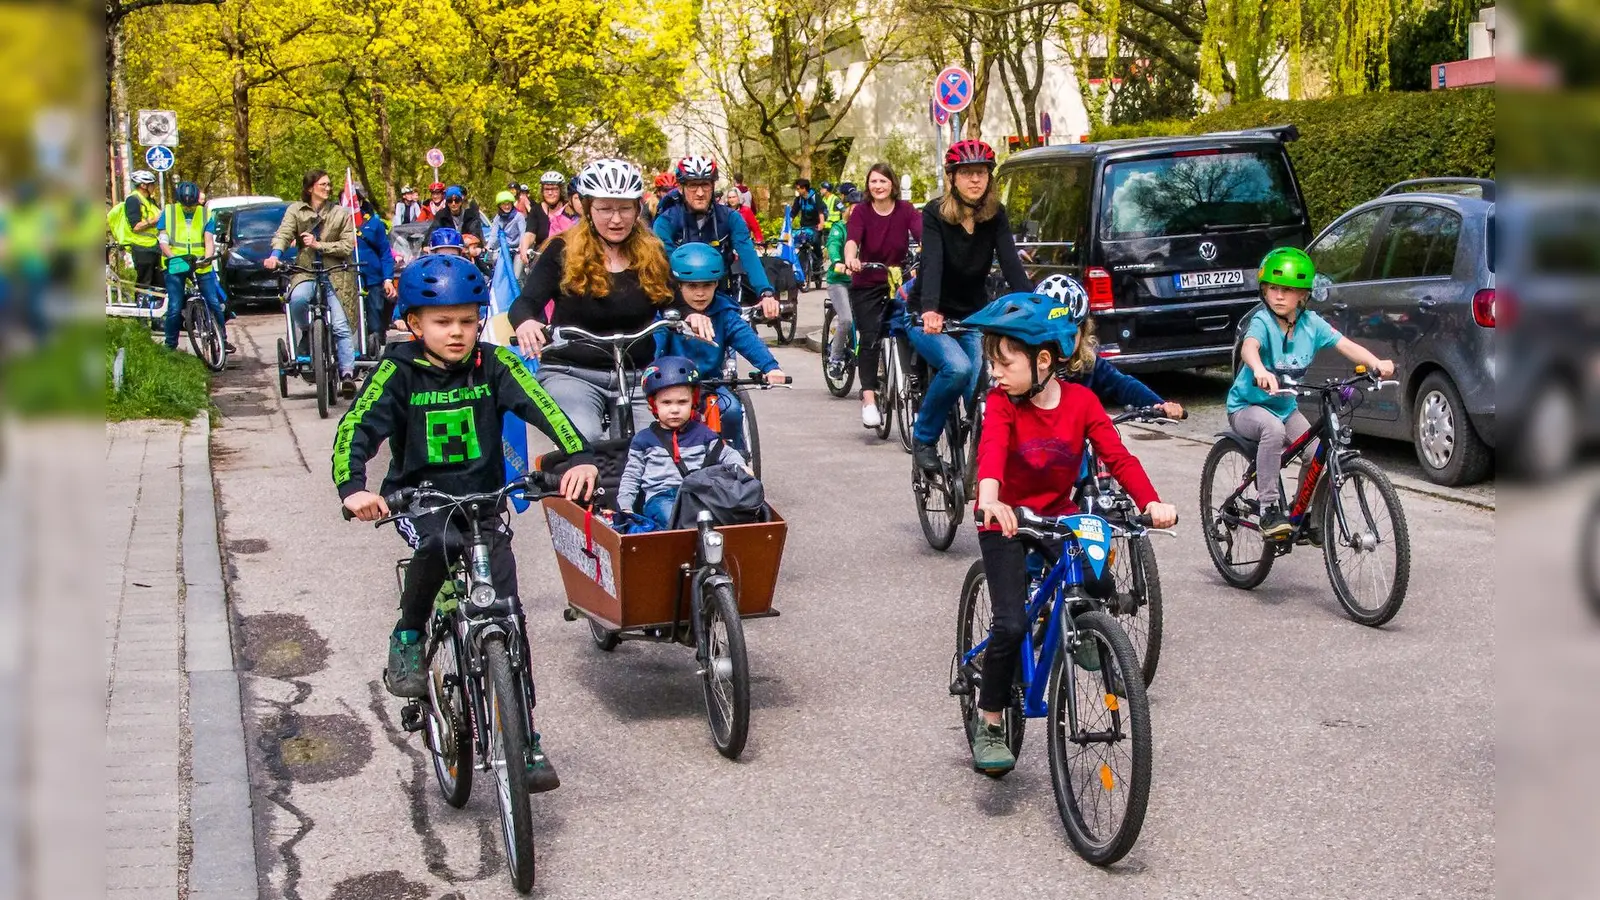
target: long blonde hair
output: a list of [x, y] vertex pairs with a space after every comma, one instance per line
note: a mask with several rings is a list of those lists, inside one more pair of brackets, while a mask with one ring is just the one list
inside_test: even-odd
[[[583, 220], [559, 235], [565, 244], [561, 289], [566, 295], [597, 297], [610, 294], [612, 274], [606, 267], [605, 244], [596, 230], [585, 199]], [[641, 218], [619, 248], [627, 259], [629, 269], [636, 272], [642, 289], [655, 305], [665, 305], [673, 296], [668, 280], [670, 269], [663, 243], [643, 223]]]
[[998, 214], [1000, 205], [996, 192], [993, 188], [993, 175], [991, 171], [990, 184], [983, 197], [980, 205], [975, 210], [961, 201], [957, 194], [957, 189], [952, 181], [947, 191], [940, 199], [938, 210], [939, 217], [949, 224], [959, 225], [970, 210], [975, 224], [988, 221]]

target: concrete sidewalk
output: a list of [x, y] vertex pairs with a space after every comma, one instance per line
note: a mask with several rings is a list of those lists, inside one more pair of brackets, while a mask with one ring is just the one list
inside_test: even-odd
[[189, 424], [149, 421], [107, 424], [108, 598], [105, 610], [106, 708], [106, 889], [109, 898], [179, 898], [218, 900], [259, 896], [238, 677], [234, 665], [219, 551], [206, 417]]

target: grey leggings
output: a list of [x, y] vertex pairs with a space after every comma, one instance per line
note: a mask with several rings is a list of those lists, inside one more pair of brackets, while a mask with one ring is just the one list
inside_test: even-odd
[[1257, 443], [1256, 461], [1258, 498], [1263, 507], [1280, 501], [1280, 462], [1283, 451], [1309, 429], [1309, 421], [1297, 410], [1285, 421], [1264, 407], [1251, 405], [1229, 415], [1230, 424], [1238, 434]]
[[847, 351], [850, 340], [850, 330], [853, 320], [850, 303], [848, 285], [829, 283], [827, 287], [828, 297], [836, 314], [837, 327], [829, 349], [829, 359], [841, 359]]

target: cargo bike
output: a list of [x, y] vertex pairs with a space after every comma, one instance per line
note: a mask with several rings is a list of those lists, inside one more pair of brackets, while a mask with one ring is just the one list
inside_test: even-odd
[[[745, 524], [719, 525], [707, 511], [700, 512], [692, 528], [623, 534], [605, 516], [617, 513], [615, 503], [633, 429], [628, 398], [617, 397], [606, 421], [622, 436], [592, 445], [604, 494], [591, 509], [555, 496], [541, 500], [566, 595], [565, 619], [587, 622], [595, 645], [608, 653], [624, 641], [676, 643], [693, 648], [697, 676], [701, 679], [713, 743], [723, 756], [737, 760], [747, 742], [750, 714], [750, 675], [743, 620], [778, 616], [772, 604], [787, 531], [786, 521], [767, 503], [760, 521]], [[638, 334], [600, 337], [571, 328], [551, 329], [556, 342], [570, 340], [610, 346], [620, 372], [626, 346], [658, 329], [681, 327], [675, 320], [664, 320]], [[558, 451], [535, 458], [534, 469], [557, 475], [570, 463], [566, 454]], [[619, 383], [633, 385], [637, 379], [625, 372]]]

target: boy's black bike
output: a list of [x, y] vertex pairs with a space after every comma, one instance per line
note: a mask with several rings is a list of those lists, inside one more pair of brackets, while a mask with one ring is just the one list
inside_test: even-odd
[[1305, 463], [1292, 505], [1286, 512], [1293, 529], [1284, 540], [1264, 541], [1259, 526], [1260, 506], [1256, 493], [1255, 443], [1230, 430], [1221, 434], [1204, 463], [1200, 493], [1202, 528], [1214, 565], [1227, 583], [1237, 588], [1252, 589], [1266, 579], [1275, 559], [1303, 543], [1321, 547], [1334, 592], [1350, 618], [1364, 625], [1379, 626], [1394, 618], [1404, 600], [1409, 580], [1410, 555], [1408, 529], [1398, 494], [1386, 474], [1351, 447], [1351, 427], [1341, 418], [1350, 415], [1366, 393], [1394, 384], [1358, 366], [1355, 377], [1310, 387], [1297, 382], [1304, 370], [1279, 371], [1280, 393], [1319, 397], [1320, 413], [1306, 433], [1282, 452], [1281, 467], [1315, 449]]
[[[469, 799], [474, 769], [490, 774], [496, 791], [508, 868], [517, 891], [527, 893], [534, 883], [535, 861], [529, 792], [550, 787], [534, 784], [534, 690], [522, 612], [515, 598], [501, 597], [495, 589], [490, 569], [490, 534], [484, 520], [497, 513], [504, 517], [507, 498], [518, 493], [532, 501], [559, 495], [557, 477], [535, 472], [498, 490], [458, 496], [423, 487], [402, 489], [384, 499], [393, 513], [374, 524], [380, 526], [400, 518], [442, 513], [450, 515], [466, 532], [465, 552], [451, 563], [449, 575], [435, 602], [435, 610], [425, 638], [428, 696], [406, 703], [400, 721], [407, 732], [422, 731], [444, 801], [461, 809]], [[354, 518], [348, 509], [341, 510], [347, 520]], [[404, 560], [397, 567], [403, 578]]]

